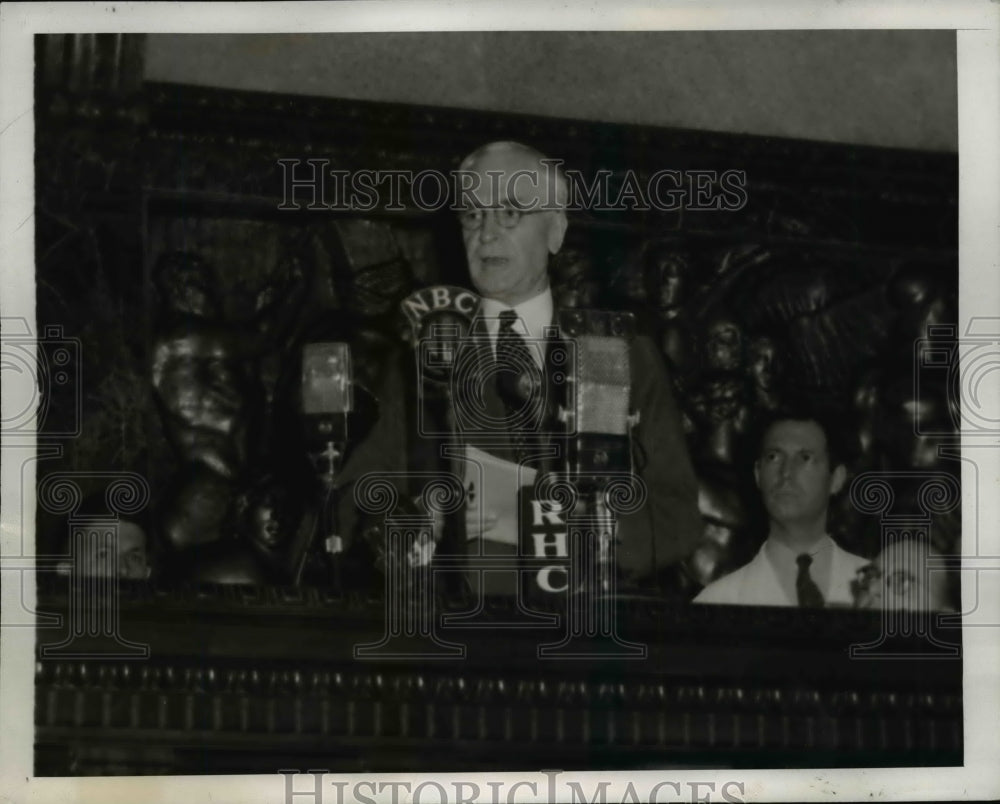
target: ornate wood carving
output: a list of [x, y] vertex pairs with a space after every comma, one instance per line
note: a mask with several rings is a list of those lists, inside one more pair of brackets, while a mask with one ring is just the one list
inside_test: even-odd
[[[355, 661], [351, 646], [380, 636], [383, 612], [379, 602], [328, 597], [317, 590], [227, 588], [163, 591], [137, 586], [123, 591], [122, 633], [150, 641], [150, 660], [139, 662], [87, 659], [37, 662], [37, 742], [70, 752], [52, 760], [54, 770], [85, 742], [109, 746], [133, 743], [170, 748], [173, 773], [191, 769], [185, 745], [199, 745], [199, 761], [225, 768], [226, 752], [242, 751], [243, 771], [277, 771], [283, 756], [253, 754], [274, 746], [299, 758], [323, 757], [322, 768], [404, 770], [407, 752], [427, 752], [427, 768], [481, 767], [486, 753], [495, 767], [530, 752], [536, 764], [547, 757], [567, 768], [584, 764], [596, 745], [607, 767], [695, 762], [728, 765], [958, 763], [962, 751], [960, 663], [916, 659], [911, 662], [851, 661], [846, 646], [877, 630], [877, 617], [849, 611], [823, 613], [822, 626], [788, 610], [690, 608], [650, 600], [621, 615], [630, 637], [650, 640], [647, 662], [538, 661], [534, 647], [552, 633], [466, 631], [456, 638], [469, 646], [466, 658], [455, 661]], [[67, 589], [48, 581], [40, 592], [41, 609], [60, 608]], [[141, 755], [133, 755], [131, 772], [145, 772]], [[510, 615], [501, 608], [491, 613], [499, 620]], [[42, 643], [57, 636], [39, 632]], [[198, 614], [195, 624], [182, 613]]]

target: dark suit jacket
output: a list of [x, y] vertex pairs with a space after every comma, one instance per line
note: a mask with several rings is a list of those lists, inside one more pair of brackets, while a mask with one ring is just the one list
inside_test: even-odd
[[[663, 359], [651, 338], [641, 335], [634, 338], [630, 347], [631, 400], [641, 417], [634, 433], [634, 464], [648, 491], [646, 503], [639, 511], [619, 518], [618, 565], [630, 575], [644, 576], [690, 555], [700, 540], [701, 521], [697, 505], [698, 487], [687, 451], [679, 413]], [[350, 540], [361, 523], [353, 500], [352, 485], [365, 473], [375, 471], [440, 470], [447, 466], [437, 456], [438, 444], [416, 434], [417, 372], [413, 352], [397, 354], [391, 357], [379, 395], [380, 417], [369, 437], [352, 451], [337, 482], [341, 490], [338, 505], [342, 533]], [[484, 448], [503, 457], [511, 457], [511, 451], [491, 437]], [[500, 403], [494, 392], [486, 390], [486, 405], [495, 411]], [[400, 485], [402, 493], [419, 494], [419, 489]]]

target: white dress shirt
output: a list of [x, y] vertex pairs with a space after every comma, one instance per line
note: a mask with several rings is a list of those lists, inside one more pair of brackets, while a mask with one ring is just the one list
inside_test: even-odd
[[[793, 557], [803, 551], [793, 551], [781, 544], [770, 545], [770, 537], [748, 564], [709, 584], [692, 602], [699, 603], [746, 605], [798, 606], [795, 588], [795, 575], [797, 568]], [[827, 605], [844, 607], [854, 605], [851, 581], [855, 579], [858, 569], [868, 564], [869, 560], [843, 550], [827, 535], [806, 552], [817, 551], [817, 555], [830, 569], [818, 573], [814, 579], [823, 594]]]

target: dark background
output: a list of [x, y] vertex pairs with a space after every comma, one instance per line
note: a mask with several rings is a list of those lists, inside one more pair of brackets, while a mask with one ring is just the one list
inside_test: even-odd
[[[328, 158], [332, 167], [449, 171], [469, 150], [490, 139], [523, 140], [589, 176], [610, 169], [612, 192], [627, 170], [644, 177], [662, 168], [746, 171], [748, 204], [736, 212], [574, 212], [566, 245], [552, 264], [556, 295], [571, 293], [585, 282], [594, 306], [633, 311], [641, 329], [663, 340], [701, 483], [707, 549], [695, 578], [703, 581], [749, 556], [761, 537], [749, 474], [751, 424], [761, 411], [754, 397], [751, 350], [755, 338], [769, 337], [778, 347], [785, 396], [803, 396], [834, 413], [844, 424], [854, 469], [954, 471], [954, 462], [937, 457], [939, 439], [914, 436], [915, 429], [949, 435], [955, 415], [944, 377], [914, 371], [914, 344], [935, 324], [955, 324], [957, 287], [957, 159], [953, 154], [827, 144], [786, 139], [152, 83], [142, 79], [147, 49], [160, 53], [157, 70], [168, 72], [156, 37], [81, 36], [38, 37], [37, 128], [37, 271], [38, 325], [57, 324], [81, 343], [81, 411], [68, 391], [54, 390], [44, 428], [54, 432], [80, 419], [80, 436], [67, 441], [60, 469], [139, 471], [157, 494], [178, 467], [164, 436], [149, 384], [150, 349], [163, 302], [153, 285], [160, 258], [169, 251], [196, 254], [211, 268], [214, 290], [223, 303], [223, 323], [252, 341], [262, 369], [294, 359], [296, 345], [318, 334], [352, 340], [361, 381], [375, 387], [386, 355], [401, 344], [398, 301], [413, 289], [438, 282], [466, 283], [459, 231], [448, 211], [347, 213], [276, 211], [284, 190], [279, 158]], [[880, 549], [878, 524], [857, 517], [844, 496], [834, 510], [833, 530], [849, 550], [872, 556]], [[662, 261], [684, 262], [686, 278], [678, 306], [665, 315], [658, 300]], [[726, 367], [711, 366], [712, 327], [723, 319], [739, 329]], [[57, 547], [64, 525], [40, 511], [40, 544]], [[956, 546], [957, 520], [952, 516], [933, 533], [940, 550]]]

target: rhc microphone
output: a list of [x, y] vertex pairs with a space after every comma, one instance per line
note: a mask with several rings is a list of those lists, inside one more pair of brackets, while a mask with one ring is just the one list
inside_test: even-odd
[[639, 416], [630, 412], [630, 374], [629, 343], [634, 331], [634, 319], [632, 314], [600, 311], [564, 310], [559, 313], [559, 329], [564, 340], [568, 377], [566, 398], [560, 417], [566, 424], [568, 437], [567, 468], [570, 475], [587, 486], [590, 478], [599, 484], [602, 475], [632, 472], [631, 432]]

